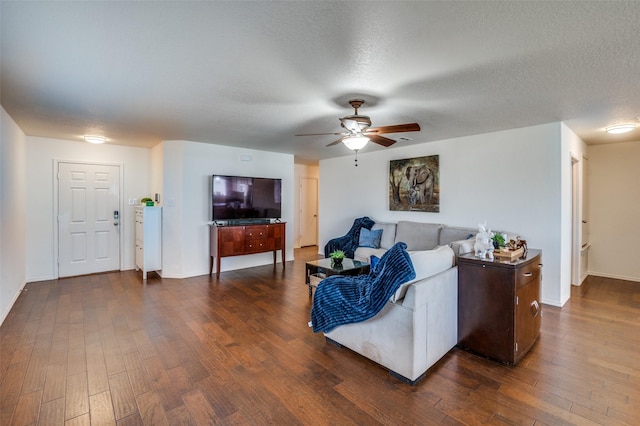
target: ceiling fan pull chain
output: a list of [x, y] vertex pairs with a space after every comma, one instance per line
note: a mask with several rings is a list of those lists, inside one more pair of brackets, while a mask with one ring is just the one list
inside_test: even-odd
[[355, 167], [358, 167], [358, 161], [357, 156], [358, 154], [358, 150], [355, 150]]

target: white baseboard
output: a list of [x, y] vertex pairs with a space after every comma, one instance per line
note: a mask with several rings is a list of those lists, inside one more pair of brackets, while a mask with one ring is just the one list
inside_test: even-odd
[[13, 297], [11, 301], [4, 312], [3, 311], [2, 317], [0, 321], [0, 325], [2, 325], [4, 321], [7, 317], [12, 308], [20, 295], [24, 289], [25, 285], [28, 282], [24, 281]]
[[604, 273], [599, 272], [589, 271], [588, 275], [596, 276], [605, 278], [609, 278], [623, 280], [636, 282], [640, 282], [640, 277], [633, 277], [614, 274]]
[[[560, 307], [564, 306], [564, 303], [561, 303], [556, 300], [542, 299], [541, 301], [543, 305], [544, 304], [552, 306], [562, 308]], [[566, 301], [565, 302], [566, 304]]]

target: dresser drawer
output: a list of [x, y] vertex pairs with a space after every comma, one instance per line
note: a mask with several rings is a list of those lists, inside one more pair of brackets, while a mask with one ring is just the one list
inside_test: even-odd
[[264, 226], [247, 226], [245, 229], [245, 240], [255, 240], [266, 239], [267, 235], [267, 228]]
[[250, 239], [245, 240], [245, 253], [249, 254], [250, 253], [258, 253], [263, 252], [267, 250], [267, 241], [266, 236], [262, 238], [258, 238]]
[[521, 268], [517, 268], [515, 272], [516, 276], [516, 288], [526, 285], [531, 282], [539, 279], [542, 265], [540, 264], [540, 260], [539, 258], [534, 261], [522, 266]]

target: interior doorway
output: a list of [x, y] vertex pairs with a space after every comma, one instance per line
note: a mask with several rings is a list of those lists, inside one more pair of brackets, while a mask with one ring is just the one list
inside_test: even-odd
[[318, 178], [301, 177], [300, 182], [300, 220], [299, 235], [301, 247], [314, 246], [318, 243]]
[[572, 181], [572, 249], [571, 284], [577, 286], [581, 285], [588, 274], [589, 229], [588, 216], [589, 218], [588, 205], [588, 198], [587, 181], [588, 165], [586, 157], [579, 158], [572, 157], [571, 171]]
[[66, 277], [116, 270], [120, 270], [120, 165], [59, 162], [57, 169], [58, 190], [57, 195], [58, 251], [58, 277]]

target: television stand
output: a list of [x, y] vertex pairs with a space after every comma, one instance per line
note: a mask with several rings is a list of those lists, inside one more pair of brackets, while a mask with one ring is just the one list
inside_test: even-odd
[[216, 277], [219, 278], [220, 274], [220, 259], [224, 257], [262, 253], [273, 251], [273, 262], [275, 267], [277, 250], [281, 251], [283, 269], [285, 266], [285, 244], [286, 240], [285, 231], [286, 222], [273, 223], [267, 222], [268, 223], [258, 224], [254, 222], [244, 225], [236, 224], [223, 226], [214, 224], [210, 225], [210, 275], [212, 275], [214, 258], [216, 259]]

